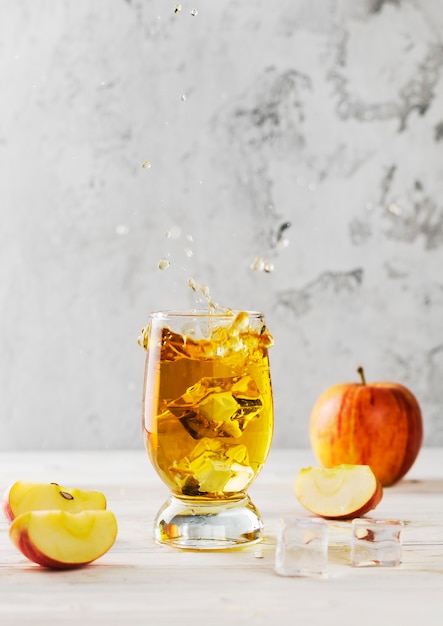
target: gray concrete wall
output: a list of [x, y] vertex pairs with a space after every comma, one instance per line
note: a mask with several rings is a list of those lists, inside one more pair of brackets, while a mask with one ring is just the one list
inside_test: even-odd
[[[189, 276], [210, 288], [213, 299], [226, 306], [263, 310], [276, 340], [271, 354], [276, 413], [275, 446], [308, 446], [308, 419], [314, 400], [330, 384], [357, 379], [356, 367], [364, 365], [368, 380], [394, 380], [414, 391], [424, 410], [426, 443], [443, 445], [443, 3], [439, 0], [371, 0], [181, 1], [181, 12], [164, 0], [2, 0], [0, 7], [0, 300], [0, 449], [141, 447], [141, 392], [145, 356], [136, 339], [151, 309], [195, 307], [196, 297], [186, 284]], [[164, 257], [171, 266], [160, 272], [157, 262]], [[272, 271], [257, 269], [261, 258]]]

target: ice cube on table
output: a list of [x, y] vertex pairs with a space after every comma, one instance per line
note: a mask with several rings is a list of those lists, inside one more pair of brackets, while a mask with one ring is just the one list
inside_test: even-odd
[[281, 518], [277, 524], [277, 542], [275, 558], [275, 572], [281, 576], [319, 577], [327, 576], [329, 527], [324, 520], [318, 519], [294, 518]]
[[352, 566], [357, 567], [380, 566], [391, 567], [400, 565], [402, 561], [402, 530], [404, 526], [403, 522], [399, 520], [384, 520], [364, 518], [357, 518], [352, 520], [351, 529], [351, 562]]

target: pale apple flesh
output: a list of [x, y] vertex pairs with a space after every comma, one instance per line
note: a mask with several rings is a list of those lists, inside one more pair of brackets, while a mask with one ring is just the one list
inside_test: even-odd
[[115, 515], [109, 510], [84, 511], [77, 513], [70, 513], [65, 511], [53, 510], [51, 511], [31, 511], [20, 515], [13, 520], [9, 528], [9, 536], [14, 545], [30, 560], [44, 567], [59, 569], [75, 568], [91, 563], [107, 552], [115, 542], [118, 530]]
[[309, 467], [301, 469], [295, 481], [295, 495], [302, 506], [315, 515], [328, 519], [344, 520], [362, 516], [377, 506], [383, 497], [383, 487], [369, 466], [365, 465], [355, 465], [343, 464], [332, 468], [316, 467]]
[[62, 486], [55, 483], [42, 483], [22, 481], [17, 481], [7, 488], [2, 497], [2, 509], [9, 523], [16, 517], [28, 511], [45, 510], [64, 510], [68, 512], [75, 513], [85, 510], [105, 510], [107, 505], [106, 499], [103, 493], [96, 491], [90, 491]]

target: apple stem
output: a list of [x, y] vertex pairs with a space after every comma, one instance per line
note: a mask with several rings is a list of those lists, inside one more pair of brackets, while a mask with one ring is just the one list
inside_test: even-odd
[[363, 385], [366, 385], [366, 381], [364, 373], [364, 370], [362, 366], [358, 367], [357, 371], [359, 374], [361, 378], [361, 381]]

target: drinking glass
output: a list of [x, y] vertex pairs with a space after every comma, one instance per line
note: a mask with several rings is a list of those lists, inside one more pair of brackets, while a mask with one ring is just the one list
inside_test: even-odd
[[263, 520], [246, 491], [265, 463], [273, 436], [273, 401], [268, 352], [273, 340], [262, 313], [245, 311], [216, 313], [200, 310], [180, 312], [153, 312], [143, 333], [143, 346], [147, 351], [144, 382], [143, 407], [143, 430], [146, 449], [153, 466], [170, 491], [170, 495], [154, 519], [154, 536], [157, 541], [181, 548], [210, 550], [236, 547], [257, 542], [263, 538]]

